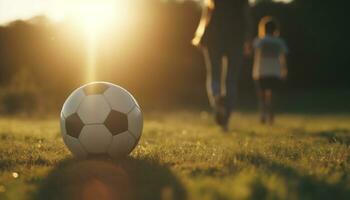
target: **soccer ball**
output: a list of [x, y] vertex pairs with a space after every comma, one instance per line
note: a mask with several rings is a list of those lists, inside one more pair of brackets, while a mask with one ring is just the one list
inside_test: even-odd
[[67, 147], [75, 156], [83, 158], [92, 155], [108, 155], [114, 158], [119, 158], [128, 155], [136, 146], [141, 136], [143, 125], [143, 119], [141, 109], [132, 95], [124, 89], [116, 85], [105, 82], [93, 82], [76, 89], [68, 98], [64, 104], [61, 113], [61, 131], [63, 139]]

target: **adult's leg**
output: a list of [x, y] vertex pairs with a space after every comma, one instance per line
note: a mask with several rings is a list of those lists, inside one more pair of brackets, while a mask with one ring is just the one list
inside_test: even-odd
[[214, 109], [216, 105], [216, 99], [220, 97], [221, 95], [221, 82], [222, 62], [222, 56], [220, 55], [220, 51], [219, 51], [214, 48], [203, 47], [203, 52], [205, 63], [207, 75], [206, 76], [206, 84], [207, 92], [210, 104]]
[[218, 124], [222, 127], [224, 131], [227, 131], [228, 113], [226, 107], [226, 98], [222, 94], [223, 90], [221, 82], [222, 82], [222, 57], [223, 59], [222, 53], [219, 48], [213, 48], [209, 47], [204, 49], [204, 55], [206, 64], [207, 72], [207, 90], [210, 103], [214, 111], [215, 119]]
[[240, 70], [242, 66], [243, 58], [243, 44], [239, 44], [232, 47], [231, 47], [228, 53], [228, 60], [226, 80], [226, 86], [227, 106], [226, 104], [229, 113], [233, 111], [235, 105], [237, 105], [238, 99], [238, 85]]

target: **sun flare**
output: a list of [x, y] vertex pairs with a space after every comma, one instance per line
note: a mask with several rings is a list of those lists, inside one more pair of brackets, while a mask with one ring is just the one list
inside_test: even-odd
[[97, 49], [98, 43], [109, 30], [110, 32], [112, 27], [120, 27], [125, 25], [126, 20], [128, 12], [127, 7], [124, 1], [104, 0], [92, 0], [88, 1], [73, 1], [69, 3], [67, 2], [60, 6], [56, 9], [50, 14], [51, 18], [58, 21], [64, 19], [68, 18], [76, 23], [85, 33], [86, 47], [87, 45], [86, 54], [87, 55], [86, 62], [86, 82], [94, 81], [98, 78], [96, 74], [97, 72], [96, 68], [97, 64]]
[[99, 38], [99, 34], [104, 31], [108, 31], [108, 27], [112, 26], [116, 19], [116, 6], [114, 3], [106, 2], [95, 2], [91, 3], [79, 4], [72, 7], [72, 11], [74, 19], [81, 25], [84, 30], [86, 34], [87, 50], [86, 73], [86, 81], [89, 82], [97, 80], [97, 71], [96, 69], [97, 65], [96, 60], [97, 62], [97, 56], [96, 52], [97, 44]]
[[90, 33], [93, 32], [97, 33], [106, 29], [116, 21], [117, 13], [116, 5], [113, 3], [100, 3], [96, 2], [98, 3], [93, 3], [78, 5], [73, 8], [75, 20], [76, 18], [84, 27], [88, 34], [92, 34]]

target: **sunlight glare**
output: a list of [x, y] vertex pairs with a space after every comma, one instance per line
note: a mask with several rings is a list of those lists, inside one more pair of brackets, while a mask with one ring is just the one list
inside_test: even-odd
[[76, 12], [76, 16], [78, 20], [82, 25], [86, 34], [87, 50], [87, 57], [86, 80], [87, 82], [96, 81], [97, 77], [96, 70], [97, 65], [96, 60], [97, 55], [96, 54], [97, 43], [98, 35], [103, 29], [107, 29], [110, 24], [115, 18], [115, 14], [114, 5], [110, 5], [101, 3], [96, 3], [92, 4], [85, 4], [79, 5], [74, 9]]
[[[73, 8], [75, 14], [78, 21], [81, 22], [87, 32], [89, 35], [91, 31], [97, 33], [105, 29], [115, 21], [117, 17], [117, 13], [116, 6], [114, 3], [107, 3], [99, 2], [101, 3], [95, 2], [97, 3], [90, 3], [78, 5]], [[120, 12], [118, 9], [118, 13]]]
[[128, 14], [126, 3], [124, 1], [104, 0], [88, 0], [86, 1], [73, 1], [69, 2], [67, 1], [58, 8], [50, 13], [51, 18], [56, 21], [60, 21], [64, 18], [68, 18], [71, 19], [79, 26], [84, 30], [85, 34], [85, 38], [87, 47], [86, 70], [86, 82], [94, 81], [98, 78], [96, 74], [97, 56], [97, 52], [98, 42], [102, 39], [102, 35], [110, 31], [112, 27], [117, 27], [122, 28], [128, 20], [126, 19]]
[[116, 13], [117, 13], [115, 4], [111, 2], [92, 2], [88, 3], [83, 3], [76, 5], [72, 7], [75, 17], [79, 24], [80, 22], [86, 34], [87, 50], [87, 55], [86, 82], [97, 81], [97, 71], [96, 69], [97, 65], [96, 60], [97, 62], [97, 42], [99, 38], [99, 34], [103, 31], [107, 31], [109, 26], [112, 26], [116, 18], [117, 18]]

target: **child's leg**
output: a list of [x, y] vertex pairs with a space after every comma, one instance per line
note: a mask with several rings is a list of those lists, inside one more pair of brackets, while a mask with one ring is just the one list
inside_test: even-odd
[[274, 120], [274, 116], [272, 102], [273, 94], [271, 89], [267, 89], [265, 92], [265, 100], [266, 108], [268, 119], [270, 124], [273, 124]]
[[257, 87], [257, 91], [258, 101], [259, 101], [258, 103], [260, 114], [260, 120], [262, 124], [263, 122], [263, 125], [266, 121], [266, 110], [265, 95], [265, 91], [259, 87]]

